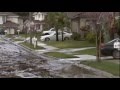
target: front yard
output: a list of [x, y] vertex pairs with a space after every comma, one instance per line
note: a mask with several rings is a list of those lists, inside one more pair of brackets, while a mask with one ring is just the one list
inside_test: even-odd
[[15, 41], [23, 41], [23, 39], [12, 39]]
[[57, 52], [48, 52], [44, 54], [46, 54], [46, 55], [58, 58], [78, 58], [78, 57], [71, 55], [66, 54]]
[[87, 54], [90, 55], [96, 55], [96, 48], [92, 48], [92, 49], [81, 50], [79, 51], [73, 52], [74, 55], [78, 54], [81, 55]]
[[25, 42], [24, 42], [20, 44], [34, 50], [45, 49], [42, 47], [38, 46], [35, 48], [34, 49], [34, 45], [30, 45], [29, 43]]
[[120, 76], [120, 63], [118, 64], [111, 62], [109, 62], [109, 60], [100, 62], [94, 61], [82, 61], [81, 64], [84, 64], [92, 67], [98, 69], [105, 71], [112, 74], [116, 76]]
[[79, 48], [88, 47], [92, 47], [97, 46], [95, 44], [91, 43], [90, 43], [87, 41], [79, 41], [71, 40], [67, 40], [69, 41], [65, 41], [61, 42], [63, 41], [57, 41], [59, 42], [55, 41], [44, 42], [47, 44], [61, 49], [68, 48]]

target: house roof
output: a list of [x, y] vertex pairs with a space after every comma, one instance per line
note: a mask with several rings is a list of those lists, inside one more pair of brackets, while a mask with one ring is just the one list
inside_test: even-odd
[[10, 21], [8, 21], [2, 25], [2, 27], [9, 28], [15, 28], [19, 26], [19, 25]]
[[73, 18], [75, 18], [77, 14], [78, 15], [82, 13], [83, 12], [66, 12], [67, 16], [72, 19]]
[[0, 15], [4, 15], [15, 16], [20, 16], [11, 12], [0, 12]]
[[78, 17], [83, 18], [85, 18], [89, 20], [99, 20], [100, 15], [101, 15], [105, 18], [103, 19], [110, 18], [108, 17], [113, 15], [113, 12], [68, 12], [68, 14], [67, 14], [69, 18], [74, 19]]

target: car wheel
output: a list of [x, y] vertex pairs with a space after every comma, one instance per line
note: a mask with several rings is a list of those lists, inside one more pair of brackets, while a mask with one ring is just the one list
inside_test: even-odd
[[120, 58], [120, 51], [116, 50], [114, 51], [113, 52], [113, 58], [118, 59]]
[[45, 41], [50, 41], [50, 38], [45, 38]]
[[69, 38], [67, 37], [65, 37], [64, 40], [69, 40]]

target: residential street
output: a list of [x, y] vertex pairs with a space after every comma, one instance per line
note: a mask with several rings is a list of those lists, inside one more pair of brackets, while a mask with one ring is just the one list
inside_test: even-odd
[[113, 78], [120, 77], [120, 20], [120, 12], [0, 12], [0, 78]]
[[59, 77], [64, 78], [62, 77], [69, 78], [71, 77], [76, 78], [88, 78], [92, 77], [97, 78], [114, 77], [108, 75], [100, 74], [96, 71], [89, 70], [79, 67], [79, 62], [77, 61], [66, 61], [56, 60], [48, 58], [49, 59], [42, 58], [45, 57], [41, 55], [39, 58], [37, 55], [35, 55], [29, 51], [26, 50], [18, 46], [13, 44], [13, 43], [6, 41], [1, 38], [0, 39], [0, 72], [0, 77], [3, 78], [36, 78], [55, 78]]

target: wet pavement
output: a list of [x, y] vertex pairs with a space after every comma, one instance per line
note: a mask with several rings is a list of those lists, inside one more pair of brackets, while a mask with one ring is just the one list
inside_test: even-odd
[[80, 67], [74, 64], [78, 64], [81, 62], [77, 61], [73, 61], [69, 60], [65, 61], [52, 59], [49, 58], [47, 59], [41, 57], [45, 57], [40, 54], [39, 57], [36, 55], [10, 42], [6, 41], [2, 39], [0, 39], [0, 78], [104, 78], [108, 76], [103, 76], [100, 74], [99, 73], [97, 74], [90, 70], [85, 69]]

